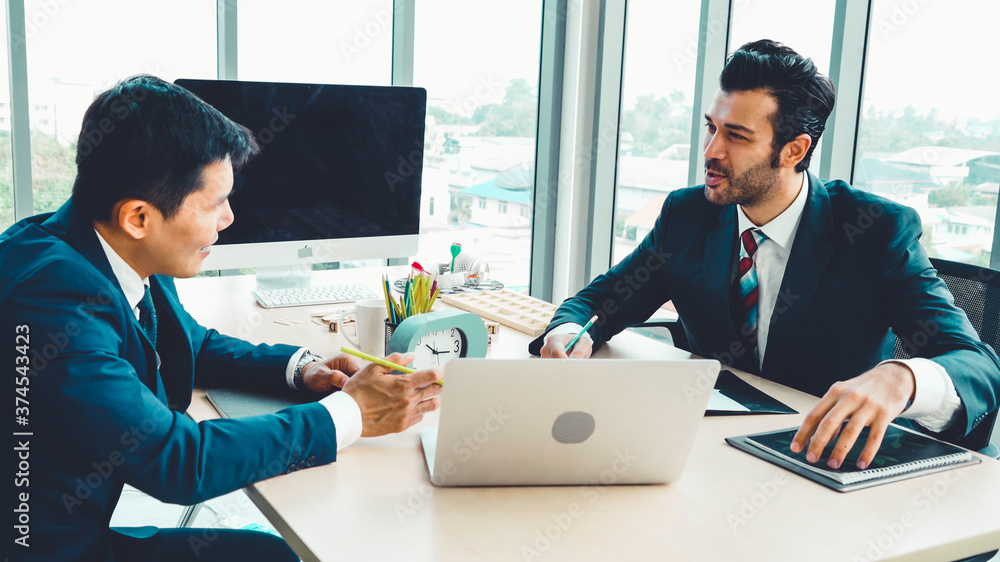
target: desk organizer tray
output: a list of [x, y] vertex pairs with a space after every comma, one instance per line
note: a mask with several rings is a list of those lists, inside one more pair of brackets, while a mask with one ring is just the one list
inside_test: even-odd
[[484, 318], [492, 320], [533, 336], [542, 335], [557, 309], [555, 305], [533, 297], [506, 289], [501, 290], [448, 295], [440, 294], [439, 299], [443, 302], [455, 307], [472, 312]]

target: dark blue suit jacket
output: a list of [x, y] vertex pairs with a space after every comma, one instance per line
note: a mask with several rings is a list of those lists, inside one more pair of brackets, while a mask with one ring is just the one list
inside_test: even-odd
[[[336, 433], [328, 411], [318, 403], [291, 408], [274, 415], [196, 423], [184, 415], [194, 386], [251, 386], [286, 390], [284, 371], [295, 346], [256, 346], [202, 327], [181, 307], [172, 278], [155, 276], [149, 279], [158, 317], [159, 370], [156, 355], [124, 297], [90, 222], [77, 212], [71, 200], [55, 213], [21, 221], [0, 235], [0, 331], [6, 344], [0, 347], [0, 360], [25, 398], [17, 412], [8, 409], [7, 486], [4, 528], [16, 534], [5, 541], [17, 560], [111, 560], [108, 523], [125, 482], [165, 502], [192, 504], [297, 468], [332, 462], [336, 457]], [[31, 359], [28, 377], [10, 369], [23, 365], [22, 353]], [[13, 543], [23, 530], [30, 531], [27, 549]], [[29, 507], [26, 517], [12, 510], [24, 502]], [[8, 375], [8, 403], [15, 400]], [[13, 432], [28, 432], [32, 435], [12, 436]], [[18, 530], [19, 518], [28, 524]], [[15, 414], [27, 420], [19, 425]]]
[[[736, 206], [719, 207], [705, 200], [702, 186], [674, 191], [667, 198], [652, 231], [629, 256], [559, 307], [549, 327], [570, 321], [583, 325], [596, 313], [600, 319], [589, 331], [597, 347], [624, 329], [647, 320], [660, 305], [672, 300], [694, 353], [818, 396], [823, 395], [833, 383], [857, 376], [892, 356], [896, 333], [912, 345], [913, 356], [931, 358], [948, 370], [967, 414], [942, 436], [955, 441], [975, 428], [997, 406], [1000, 389], [1000, 361], [988, 345], [982, 343], [963, 312], [954, 306], [948, 287], [938, 278], [918, 240], [922, 232], [918, 215], [912, 209], [849, 186], [842, 181], [822, 182], [810, 174], [808, 199], [795, 237], [771, 322], [763, 365], [760, 369], [738, 333], [730, 309], [738, 255]], [[537, 354], [543, 338], [531, 343], [530, 351]]]

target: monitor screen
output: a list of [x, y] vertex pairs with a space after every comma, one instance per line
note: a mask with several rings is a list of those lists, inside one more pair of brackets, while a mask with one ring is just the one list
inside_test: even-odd
[[261, 147], [261, 153], [235, 175], [231, 204], [236, 221], [219, 235], [219, 241], [203, 264], [203, 270], [284, 265], [297, 263], [409, 257], [415, 254], [419, 222], [426, 101], [426, 91], [421, 88], [180, 79], [176, 81], [233, 120], [251, 130]]

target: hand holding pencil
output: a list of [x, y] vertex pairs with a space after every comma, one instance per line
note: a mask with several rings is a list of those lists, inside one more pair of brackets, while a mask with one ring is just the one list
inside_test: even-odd
[[441, 386], [435, 383], [443, 378], [443, 368], [428, 369], [406, 374], [389, 374], [393, 368], [382, 364], [387, 362], [398, 367], [408, 364], [413, 360], [414, 354], [392, 353], [383, 361], [370, 363], [349, 379], [343, 387], [343, 392], [352, 397], [361, 411], [362, 425], [362, 437], [370, 437], [403, 431], [422, 420], [424, 414], [437, 409], [440, 405]]
[[543, 358], [587, 358], [591, 356], [592, 352], [592, 346], [589, 338], [582, 337], [597, 320], [598, 316], [594, 315], [587, 324], [575, 333], [558, 333], [547, 336], [545, 345], [541, 349], [540, 353]]

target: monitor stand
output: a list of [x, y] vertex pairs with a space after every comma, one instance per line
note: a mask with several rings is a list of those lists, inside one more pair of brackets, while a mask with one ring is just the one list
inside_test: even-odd
[[293, 265], [257, 267], [256, 273], [257, 287], [264, 289], [306, 288], [310, 286], [312, 271], [312, 265], [307, 263]]

